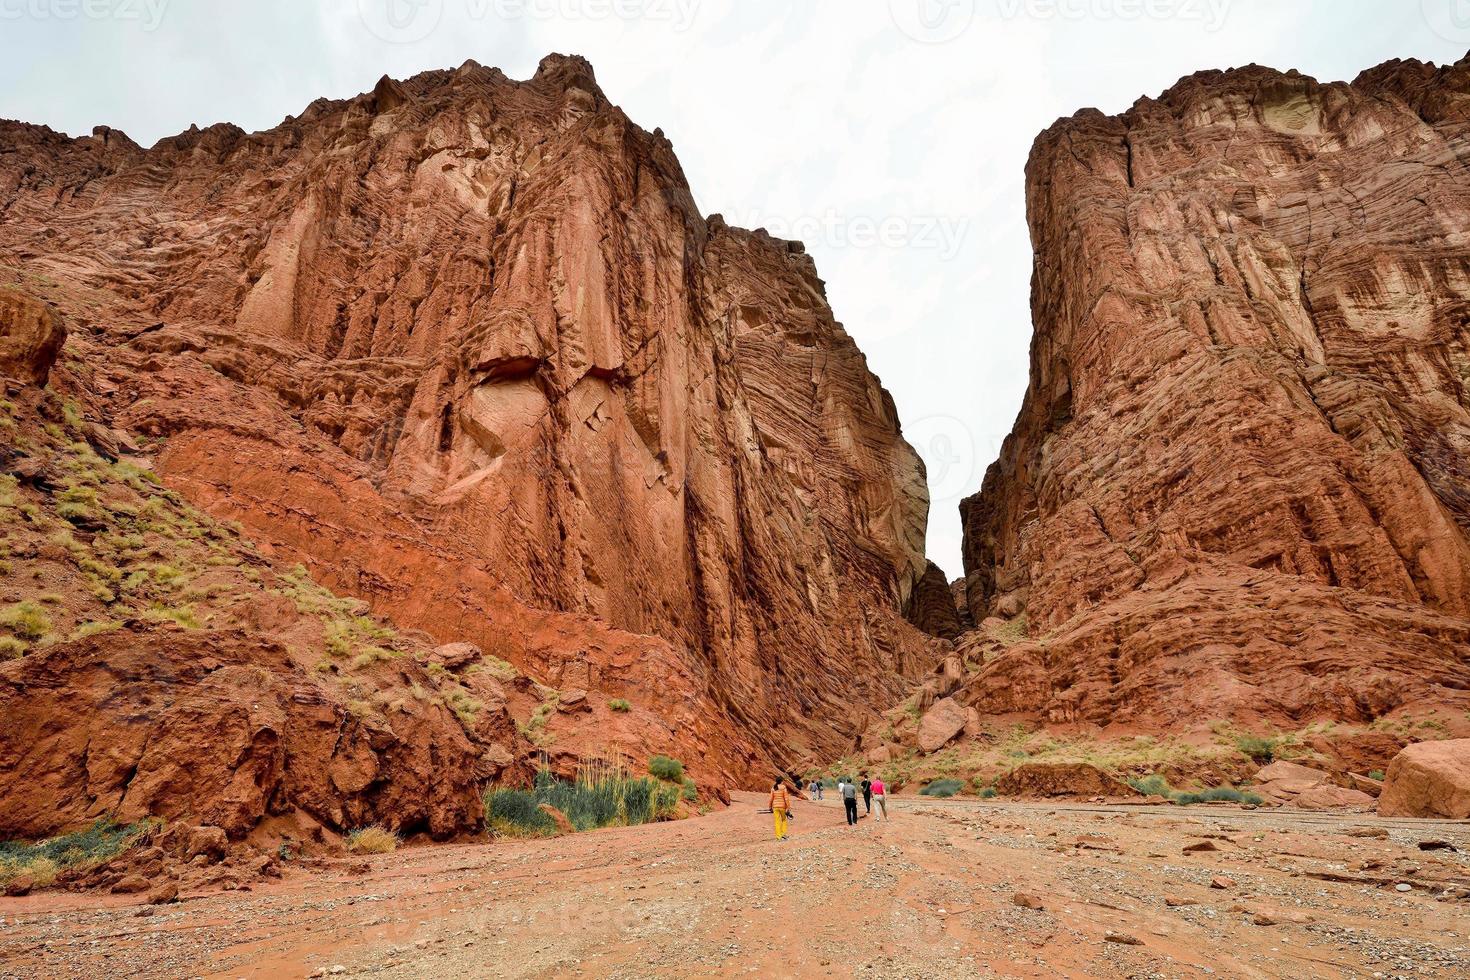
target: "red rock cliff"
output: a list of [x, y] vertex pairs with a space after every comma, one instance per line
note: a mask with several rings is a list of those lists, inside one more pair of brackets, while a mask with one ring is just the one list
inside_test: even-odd
[[1336, 85], [1258, 67], [1201, 73], [1113, 118], [1091, 109], [1059, 122], [1038, 139], [1027, 169], [1027, 202], [1035, 255], [1031, 381], [1020, 417], [980, 493], [963, 504], [968, 603], [974, 616], [1025, 614], [1032, 641], [1010, 648], [973, 681], [966, 699], [986, 711], [1023, 711], [1054, 720], [1162, 724], [1230, 717], [1282, 723], [1313, 718], [1370, 719], [1410, 701], [1463, 703], [1470, 680], [1470, 221], [1470, 63], [1449, 67], [1393, 62]]
[[346, 101], [320, 100], [271, 131], [249, 135], [227, 124], [191, 130], [144, 151], [115, 130], [73, 140], [32, 125], [0, 123], [0, 261], [70, 287], [55, 299], [91, 332], [90, 361], [117, 425], [161, 440], [165, 480], [217, 516], [235, 519], [284, 561], [303, 560], [322, 582], [442, 641], [473, 640], [557, 687], [596, 690], [666, 709], [671, 744], [694, 767], [738, 775], [765, 761], [841, 753], [864, 723], [862, 704], [885, 705], [935, 661], [934, 643], [900, 616], [922, 574], [927, 498], [921, 461], [901, 437], [893, 403], [828, 307], [822, 283], [801, 247], [699, 215], [668, 140], [637, 128], [601, 93], [585, 60], [552, 55], [526, 83], [475, 64], [421, 75]]

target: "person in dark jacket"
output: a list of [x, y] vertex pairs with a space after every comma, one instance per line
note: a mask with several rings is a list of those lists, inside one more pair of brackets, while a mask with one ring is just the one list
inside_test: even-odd
[[861, 789], [865, 807], [865, 814], [871, 814], [872, 808], [872, 796], [871, 781], [865, 771], [862, 775]]
[[849, 779], [845, 779], [838, 784], [843, 800], [848, 825], [856, 825], [858, 821], [857, 808], [857, 787], [854, 782]]

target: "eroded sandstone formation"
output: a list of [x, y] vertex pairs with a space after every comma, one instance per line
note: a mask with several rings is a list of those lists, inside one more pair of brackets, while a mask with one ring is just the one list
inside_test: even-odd
[[974, 617], [1018, 616], [1030, 640], [991, 651], [961, 698], [983, 712], [1150, 728], [1223, 719], [1287, 726], [1323, 719], [1369, 721], [1400, 708], [1465, 707], [1470, 677], [1470, 173], [1466, 160], [1470, 62], [1448, 67], [1392, 61], [1347, 85], [1256, 67], [1198, 74], [1112, 118], [1090, 109], [1060, 121], [1038, 139], [1027, 168], [1027, 202], [1035, 254], [1031, 380], [1020, 416], [981, 492], [963, 504], [968, 605]]
[[903, 619], [923, 572], [927, 498], [921, 461], [901, 438], [894, 405], [830, 310], [812, 262], [800, 247], [698, 213], [667, 138], [638, 128], [601, 93], [585, 60], [553, 55], [524, 83], [476, 64], [424, 74], [345, 101], [320, 100], [272, 130], [250, 135], [228, 124], [190, 130], [146, 150], [112, 129], [74, 140], [36, 126], [0, 122], [0, 258], [84, 327], [75, 349], [99, 388], [99, 411], [146, 443], [167, 483], [217, 517], [238, 520], [278, 563], [303, 562], [318, 580], [441, 642], [470, 641], [554, 688], [628, 699], [629, 717], [555, 712], [542, 750], [567, 762], [594, 749], [678, 754], [699, 779], [717, 782], [844, 751], [866, 722], [862, 705], [887, 705], [937, 660], [940, 645]]

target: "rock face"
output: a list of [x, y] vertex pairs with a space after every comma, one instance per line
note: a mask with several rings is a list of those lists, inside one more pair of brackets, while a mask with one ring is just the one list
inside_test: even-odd
[[1027, 168], [1028, 211], [1035, 253], [1031, 380], [1022, 411], [980, 493], [964, 502], [966, 593], [973, 618], [1016, 615], [1032, 637], [988, 663], [963, 697], [986, 713], [1015, 711], [1045, 720], [1158, 727], [1223, 718], [1285, 726], [1320, 717], [1365, 722], [1404, 705], [1465, 707], [1470, 678], [1470, 171], [1459, 149], [1470, 122], [1470, 63], [1445, 68], [1395, 61], [1335, 85], [1259, 67], [1201, 73], [1113, 118], [1091, 109], [1059, 122], [1037, 140]]
[[1444, 741], [1417, 743], [1406, 748], [1390, 763], [1378, 804], [1379, 816], [1470, 819], [1470, 738]]
[[[342, 102], [320, 100], [271, 131], [249, 135], [228, 124], [190, 130], [144, 151], [115, 130], [71, 140], [40, 127], [0, 122], [0, 260], [63, 283], [52, 299], [93, 327], [86, 352], [114, 423], [157, 443], [164, 480], [218, 517], [236, 519], [281, 562], [303, 562], [319, 581], [442, 643], [468, 642], [556, 687], [623, 697], [668, 719], [668, 730], [641, 732], [620, 749], [678, 752], [692, 768], [734, 777], [846, 749], [867, 720], [853, 705], [887, 705], [937, 660], [942, 647], [902, 618], [922, 577], [927, 498], [921, 461], [900, 436], [894, 405], [826, 304], [822, 282], [801, 246], [700, 216], [667, 139], [637, 128], [601, 93], [585, 60], [553, 55], [524, 83], [475, 64], [424, 74]], [[564, 730], [554, 752], [575, 753], [577, 734]]]
[[1064, 797], [1136, 797], [1140, 795], [1128, 785], [1094, 766], [1084, 763], [1056, 763], [1032, 762], [1019, 765], [1008, 771], [995, 782], [995, 789], [1002, 796], [1043, 798]]
[[61, 317], [46, 305], [24, 293], [9, 289], [0, 289], [0, 375], [8, 376], [29, 384], [45, 386], [51, 368], [65, 340], [66, 333]]
[[950, 640], [956, 639], [963, 631], [964, 627], [954, 593], [942, 570], [932, 562], [928, 562], [923, 576], [919, 579], [911, 593], [907, 613], [908, 619], [923, 632]]

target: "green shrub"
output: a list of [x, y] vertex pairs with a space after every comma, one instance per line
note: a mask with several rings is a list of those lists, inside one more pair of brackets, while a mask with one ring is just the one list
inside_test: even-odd
[[1164, 777], [1154, 774], [1146, 777], [1131, 779], [1127, 783], [1134, 789], [1145, 796], [1162, 796], [1172, 798], [1174, 792]]
[[1385, 780], [1385, 773], [1381, 770], [1372, 770], [1367, 774], [1369, 778], [1381, 782]]
[[696, 782], [690, 777], [686, 776], [683, 780], [682, 786], [683, 786], [682, 796], [685, 801], [692, 802], [696, 800], [698, 796], [698, 788]]
[[1262, 798], [1256, 794], [1244, 792], [1230, 787], [1217, 787], [1200, 791], [1183, 792], [1175, 794], [1173, 798], [1175, 802], [1184, 805], [1189, 805], [1201, 803], [1229, 802], [1259, 805], [1263, 802]]
[[22, 641], [10, 636], [2, 636], [0, 640], [0, 661], [17, 659], [25, 655], [28, 649], [28, 645]]
[[997, 790], [992, 786], [986, 786], [979, 791], [978, 795], [980, 799], [994, 799], [997, 795]]
[[486, 793], [485, 800], [486, 819], [489, 826], [495, 833], [509, 837], [524, 837], [553, 836], [556, 832], [556, 825], [550, 816], [539, 809], [539, 802], [534, 791], [511, 789], [493, 789]]
[[629, 702], [625, 699], [620, 698], [616, 698], [609, 701], [609, 707], [612, 711], [620, 713], [626, 713], [630, 711], [631, 707]]
[[1155, 774], [1145, 777], [1128, 780], [1130, 786], [1141, 793], [1151, 796], [1163, 796], [1180, 805], [1190, 805], [1202, 803], [1230, 802], [1260, 805], [1263, 801], [1260, 796], [1230, 787], [1220, 787], [1191, 791], [1175, 791], [1162, 776]]
[[561, 811], [578, 832], [613, 826], [639, 825], [672, 814], [683, 787], [661, 785], [651, 778], [630, 776], [620, 766], [609, 764], [591, 764], [582, 768], [574, 782], [559, 781], [549, 770], [539, 770], [530, 789], [498, 788], [489, 790], [485, 795], [486, 819], [492, 830], [504, 836], [550, 836], [556, 833], [556, 821], [538, 808], [543, 802]]
[[948, 798], [957, 794], [965, 786], [961, 780], [949, 778], [943, 778], [931, 782], [920, 790], [920, 795], [942, 798]]
[[42, 639], [48, 635], [52, 626], [51, 620], [40, 606], [33, 602], [25, 601], [10, 606], [0, 612], [0, 629], [6, 630], [19, 638], [33, 641]]
[[124, 624], [120, 621], [89, 621], [78, 625], [71, 635], [71, 639], [75, 640], [118, 630], [122, 628]]
[[659, 820], [670, 819], [675, 815], [682, 793], [682, 787], [668, 782], [660, 782], [654, 796], [654, 817]]
[[1255, 761], [1268, 764], [1273, 761], [1279, 742], [1278, 738], [1243, 735], [1237, 737], [1235, 743], [1238, 750]]
[[203, 624], [197, 616], [192, 606], [186, 605], [175, 607], [166, 606], [161, 604], [154, 604], [142, 612], [144, 618], [159, 622], [171, 622], [185, 629], [195, 630], [203, 628]]
[[677, 783], [681, 783], [684, 775], [684, 768], [681, 762], [665, 755], [656, 755], [649, 759], [649, 772], [657, 778], [663, 781]]

